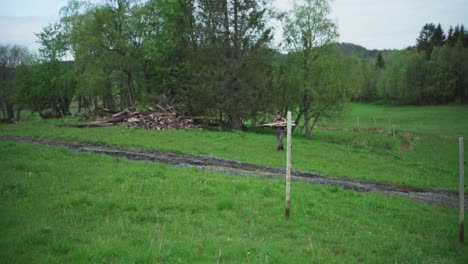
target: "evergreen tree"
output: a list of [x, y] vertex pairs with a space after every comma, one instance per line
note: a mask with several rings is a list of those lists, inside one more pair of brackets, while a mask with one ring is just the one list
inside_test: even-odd
[[432, 36], [431, 41], [433, 45], [433, 46], [437, 46], [439, 47], [443, 46], [446, 40], [446, 37], [444, 32], [440, 24], [438, 24], [438, 25], [435, 29]]
[[420, 32], [419, 36], [417, 39], [417, 45], [416, 45], [419, 52], [424, 51], [429, 59], [434, 45], [433, 44], [433, 38], [435, 30], [435, 25], [431, 23], [427, 23], [429, 24], [425, 24]]
[[454, 34], [454, 30], [452, 26], [450, 26], [448, 32], [446, 42], [447, 44], [452, 45]]
[[266, 23], [268, 2], [251, 0], [225, 0], [221, 1], [199, 0], [195, 12], [199, 37], [199, 44], [198, 51], [192, 62], [192, 70], [195, 76], [194, 85], [198, 89], [194, 89], [190, 100], [190, 104], [195, 112], [209, 112], [218, 111], [221, 117], [224, 113], [232, 129], [242, 130], [242, 119], [252, 114], [256, 108], [256, 102], [251, 100], [255, 98], [268, 97], [268, 93], [265, 89], [267, 82], [260, 81], [268, 79], [269, 66], [265, 63], [269, 54], [267, 46], [271, 39], [271, 30]]
[[376, 63], [376, 67], [379, 69], [381, 69], [385, 68], [385, 62], [383, 57], [382, 52], [379, 51], [378, 54]]

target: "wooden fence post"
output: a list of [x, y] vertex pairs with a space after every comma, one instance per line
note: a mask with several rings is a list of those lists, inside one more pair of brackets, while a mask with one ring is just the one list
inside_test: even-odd
[[287, 139], [286, 160], [286, 201], [285, 218], [288, 220], [290, 216], [290, 192], [291, 170], [291, 122], [292, 116], [291, 111], [288, 111], [287, 116]]
[[464, 243], [464, 141], [463, 137], [459, 137], [459, 178], [460, 176], [459, 182], [460, 186], [459, 187], [459, 199], [460, 208], [459, 206], [460, 211], [459, 220], [459, 238], [461, 243]]

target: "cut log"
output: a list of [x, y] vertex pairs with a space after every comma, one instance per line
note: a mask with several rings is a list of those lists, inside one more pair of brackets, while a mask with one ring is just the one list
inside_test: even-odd
[[117, 118], [115, 117], [125, 116], [129, 114], [127, 110], [123, 110], [125, 111], [122, 111], [112, 115], [112, 117], [113, 117]]
[[[280, 127], [286, 127], [287, 122], [274, 122], [276, 123], [262, 124], [255, 126], [256, 128], [269, 127], [275, 128]], [[296, 126], [296, 124], [294, 123], [290, 124], [293, 126]]]
[[182, 119], [186, 119], [201, 120], [220, 121], [218, 117], [204, 116], [183, 116], [178, 118]]
[[70, 127], [79, 128], [94, 127], [98, 127], [113, 126], [114, 124], [115, 123], [101, 122], [96, 122], [97, 121], [93, 122], [78, 124], [73, 124], [68, 126]]

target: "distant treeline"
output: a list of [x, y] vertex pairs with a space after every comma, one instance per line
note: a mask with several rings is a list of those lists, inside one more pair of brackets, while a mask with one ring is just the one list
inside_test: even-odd
[[[293, 110], [297, 121], [306, 136], [310, 136], [319, 118], [333, 117], [341, 112], [346, 102], [384, 100], [402, 104], [419, 104], [457, 102], [467, 103], [467, 33], [462, 26], [456, 26], [446, 37], [440, 26], [425, 25], [415, 47], [400, 51], [372, 51], [350, 44], [336, 44], [338, 34], [336, 24], [327, 18], [331, 10], [329, 0], [302, 0], [288, 13], [271, 13], [271, 1], [239, 0], [210, 1], [206, 0], [146, 0], [108, 0], [101, 4], [92, 4], [85, 1], [71, 0], [61, 11], [60, 22], [45, 27], [37, 36], [41, 47], [37, 56], [32, 55], [25, 47], [0, 45], [0, 102], [4, 118], [18, 118], [22, 107], [38, 111], [49, 110], [56, 116], [69, 115], [71, 101], [78, 102], [78, 111], [92, 111], [99, 108], [107, 108], [115, 111], [156, 104], [163, 94], [186, 114], [216, 116], [234, 129], [241, 129], [247, 119], [253, 124], [265, 121], [277, 110]], [[280, 19], [283, 25], [284, 39], [280, 49], [272, 44], [273, 30], [267, 22], [272, 19]]]
[[375, 68], [367, 73], [366, 82], [357, 100], [368, 101], [384, 100], [399, 104], [436, 104], [457, 102], [464, 104], [468, 103], [468, 34], [463, 25], [449, 28], [448, 33], [445, 34], [440, 24], [436, 26], [432, 24], [425, 24], [422, 29], [416, 41], [416, 46], [399, 51], [388, 51], [378, 52], [374, 58]]

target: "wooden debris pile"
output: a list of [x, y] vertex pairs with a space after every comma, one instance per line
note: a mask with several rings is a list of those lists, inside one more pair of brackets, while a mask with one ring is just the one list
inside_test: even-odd
[[178, 117], [174, 112], [169, 112], [167, 111], [163, 113], [155, 112], [139, 112], [141, 111], [131, 112], [126, 110], [92, 122], [69, 125], [72, 127], [82, 128], [87, 127], [99, 127], [119, 125], [130, 127], [140, 127], [146, 129], [159, 130], [180, 129], [199, 128], [200, 126], [196, 124], [195, 119], [182, 117]]
[[146, 113], [140, 114], [123, 119], [122, 124], [129, 127], [140, 127], [145, 129], [158, 130], [183, 129], [199, 128], [200, 126], [195, 124], [194, 119], [186, 119], [178, 117], [174, 114], [160, 113]]

